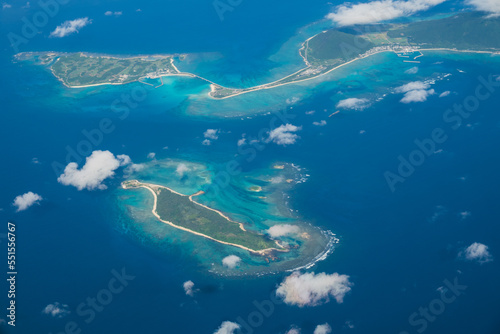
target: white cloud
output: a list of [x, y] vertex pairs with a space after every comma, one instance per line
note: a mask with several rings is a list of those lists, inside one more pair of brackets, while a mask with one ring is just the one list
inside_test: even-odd
[[238, 266], [241, 261], [241, 258], [235, 255], [230, 255], [226, 257], [222, 260], [223, 267], [224, 266], [228, 268], [233, 269], [237, 266]]
[[399, 101], [406, 104], [408, 103], [417, 102], [424, 102], [427, 100], [428, 96], [435, 94], [434, 88], [429, 90], [413, 90], [406, 93], [404, 97]]
[[464, 220], [471, 216], [471, 212], [469, 211], [462, 211], [464, 212], [460, 212], [459, 215], [460, 216], [462, 220]]
[[441, 98], [446, 97], [449, 95], [450, 95], [451, 92], [450, 91], [446, 91], [442, 93], [438, 96]]
[[124, 174], [127, 176], [129, 176], [129, 175], [142, 170], [147, 167], [143, 164], [135, 164], [131, 163], [131, 164], [127, 166], [124, 170]]
[[318, 325], [315, 330], [313, 334], [327, 334], [331, 333], [332, 330], [329, 324], [328, 323], [324, 323], [326, 324]]
[[13, 205], [17, 207], [16, 213], [17, 212], [25, 210], [31, 206], [38, 203], [42, 200], [42, 197], [39, 195], [30, 191], [22, 195], [17, 196], [14, 200]]
[[50, 37], [56, 37], [61, 38], [71, 34], [77, 32], [82, 28], [89, 24], [91, 24], [92, 21], [87, 18], [89, 17], [86, 17], [77, 19], [73, 20], [70, 20], [66, 21], [57, 27], [56, 28], [52, 33], [51, 31]]
[[[349, 3], [336, 7], [335, 11], [327, 15], [327, 18], [330, 19], [339, 26], [346, 26], [358, 24], [369, 24], [394, 19], [400, 17], [409, 16], [417, 12], [427, 10], [430, 8], [442, 3], [447, 0], [409, 0], [405, 1], [401, 0], [380, 0], [366, 3], [351, 4]], [[479, 1], [483, 0], [475, 0]]]
[[324, 120], [319, 121], [321, 122], [313, 122], [313, 125], [318, 126], [324, 126], [328, 123]]
[[232, 322], [228, 321], [224, 321], [221, 325], [214, 333], [215, 334], [234, 334], [236, 330], [240, 328], [240, 325], [237, 323]]
[[425, 82], [419, 81], [414, 81], [396, 88], [395, 91], [397, 93], [405, 93], [414, 90], [423, 90], [428, 89], [430, 88], [430, 84]]
[[189, 169], [187, 165], [183, 163], [179, 163], [176, 169], [176, 172], [178, 176], [182, 178], [184, 176], [185, 172], [189, 171]]
[[301, 330], [300, 332], [300, 329], [294, 326], [292, 326], [292, 327], [288, 332], [287, 330], [286, 334], [300, 334]]
[[471, 6], [475, 7], [476, 10], [481, 11], [492, 13], [495, 17], [496, 16], [500, 15], [500, 2], [497, 0], [467, 0], [466, 3]]
[[299, 131], [303, 128], [301, 126], [297, 127], [297, 126], [290, 124], [284, 124], [279, 127], [274, 129], [269, 132], [269, 136], [266, 142], [273, 142], [279, 145], [287, 146], [286, 145], [294, 144], [299, 137], [295, 132]]
[[240, 146], [245, 145], [246, 143], [246, 138], [242, 138], [238, 140], [237, 145]]
[[184, 281], [183, 286], [184, 290], [186, 294], [187, 295], [193, 297], [196, 290], [192, 289], [194, 288], [194, 284], [191, 280], [189, 280], [185, 282]]
[[108, 188], [102, 182], [106, 179], [115, 175], [115, 170], [121, 167], [131, 164], [131, 159], [126, 155], [117, 155], [116, 157], [109, 151], [104, 151], [96, 150], [87, 158], [85, 164], [78, 170], [78, 164], [74, 162], [69, 163], [66, 167], [63, 174], [59, 176], [58, 180], [61, 184], [74, 186], [79, 190], [86, 189], [91, 190], [98, 189], [102, 190]]
[[301, 231], [299, 227], [295, 225], [286, 224], [282, 224], [280, 225], [275, 225], [268, 229], [267, 233], [273, 238], [290, 235], [293, 234], [297, 234]]
[[310, 110], [312, 111], [306, 111], [305, 114], [308, 115], [313, 115], [315, 112], [315, 110]]
[[42, 314], [50, 315], [51, 316], [57, 318], [61, 318], [70, 314], [69, 308], [68, 305], [59, 303], [60, 302], [56, 302], [48, 305], [42, 310]]
[[312, 273], [308, 273], [300, 274], [300, 272], [294, 272], [281, 283], [276, 292], [277, 296], [283, 298], [286, 304], [295, 305], [300, 307], [307, 306], [316, 306], [330, 301], [330, 297], [334, 297], [338, 303], [342, 303], [344, 297], [351, 289], [352, 284], [349, 280], [349, 276], [336, 273], [330, 275], [323, 273], [318, 274]]
[[405, 71], [406, 74], [414, 74], [418, 73], [419, 69], [419, 68], [415, 66], [416, 67], [413, 67]]
[[348, 109], [361, 110], [367, 107], [368, 107], [368, 99], [362, 98], [347, 98], [349, 99], [345, 99], [338, 102], [337, 107], [338, 108]]
[[104, 14], [104, 15], [109, 16], [115, 15], [116, 16], [121, 16], [123, 14], [122, 11], [116, 11], [114, 12], [110, 11], [106, 11]]
[[492, 261], [493, 259], [492, 255], [490, 254], [488, 250], [488, 246], [485, 245], [481, 243], [474, 242], [474, 243], [469, 246], [465, 250], [462, 254], [464, 256], [466, 260], [472, 261], [476, 261], [481, 264], [484, 263]]
[[153, 152], [149, 152], [151, 153], [148, 153], [147, 158], [150, 159], [155, 159], [156, 155], [157, 154]]
[[396, 88], [395, 91], [397, 93], [405, 93], [405, 96], [399, 101], [403, 103], [420, 102], [425, 102], [428, 96], [435, 94], [434, 89], [429, 89], [431, 85], [428, 83], [420, 81], [414, 81]]
[[208, 139], [206, 139], [202, 141], [202, 145], [206, 146], [210, 146], [211, 145], [211, 141]]
[[13, 6], [7, 3], [3, 3], [2, 5], [2, 9], [7, 9], [12, 7]]
[[218, 138], [219, 130], [217, 129], [207, 129], [204, 133], [204, 137], [208, 139], [217, 140]]

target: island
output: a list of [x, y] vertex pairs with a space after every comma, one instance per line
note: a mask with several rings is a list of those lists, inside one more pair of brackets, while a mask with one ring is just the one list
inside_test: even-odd
[[286, 247], [281, 245], [278, 240], [273, 240], [266, 235], [245, 229], [244, 224], [233, 221], [221, 212], [217, 210], [210, 208], [193, 200], [193, 197], [202, 195], [204, 191], [200, 191], [190, 196], [181, 194], [167, 187], [159, 185], [141, 182], [137, 180], [130, 180], [122, 182], [122, 189], [131, 189], [144, 188], [150, 191], [154, 198], [152, 213], [162, 222], [170, 225], [174, 227], [217, 242], [246, 250], [254, 254], [259, 255], [272, 256], [273, 252], [278, 251], [288, 251]]
[[[40, 63], [48, 65], [54, 75], [67, 87], [78, 88], [100, 85], [117, 85], [138, 81], [157, 87], [163, 85], [162, 76], [186, 76], [203, 80], [210, 84], [209, 96], [215, 99], [225, 99], [255, 91], [268, 89], [313, 79], [331, 72], [350, 63], [384, 52], [394, 52], [405, 62], [419, 63], [418, 58], [424, 56], [423, 51], [438, 50], [446, 50], [454, 52], [474, 52], [500, 54], [500, 17], [489, 17], [479, 12], [467, 12], [436, 19], [430, 19], [408, 23], [375, 24], [329, 29], [313, 36], [304, 41], [298, 51], [303, 60], [305, 67], [276, 81], [248, 88], [235, 88], [225, 87], [192, 73], [181, 72], [174, 64], [175, 55], [138, 56], [126, 58], [82, 53], [64, 54], [55, 52], [23, 53], [16, 55], [16, 59], [23, 60], [37, 58]], [[161, 83], [157, 85], [147, 81], [159, 78]]]

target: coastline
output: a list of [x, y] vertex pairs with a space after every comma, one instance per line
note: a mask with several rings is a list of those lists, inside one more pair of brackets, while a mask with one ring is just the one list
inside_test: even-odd
[[[177, 73], [163, 74], [148, 76], [153, 79], [172, 76], [198, 78], [210, 84], [210, 90], [207, 95], [214, 100], [222, 100], [248, 93], [303, 82], [321, 77], [334, 71], [344, 66], [380, 53], [389, 52], [398, 53], [393, 50], [383, 50], [371, 53], [367, 55], [357, 57], [351, 60], [338, 65], [326, 71], [310, 77], [279, 83], [280, 82], [312, 67], [307, 58], [308, 42], [317, 35], [314, 35], [302, 43], [302, 47], [298, 51], [306, 67], [282, 78], [265, 84], [247, 88], [231, 88], [220, 85], [212, 81], [192, 73], [182, 72], [175, 66], [173, 57], [176, 55], [145, 55], [126, 57], [127, 56], [120, 57], [107, 55], [103, 55], [81, 52], [77, 53], [90, 57], [101, 57], [115, 59], [157, 58], [171, 58], [170, 63]], [[79, 85], [75, 86], [67, 83], [53, 71], [51, 65], [51, 73], [68, 88], [85, 88], [108, 85], [123, 85], [135, 82], [139, 82], [144, 84], [141, 80], [143, 77], [126, 82], [108, 82], [85, 85]], [[424, 51], [437, 52], [441, 51], [448, 52], [500, 55], [500, 51], [461, 50], [448, 48], [425, 48], [423, 49], [415, 49], [415, 51]], [[224, 97], [217, 97], [213, 95], [217, 90], [217, 88], [233, 90], [237, 91]], [[53, 52], [43, 52], [49, 54], [61, 55], [67, 53]], [[33, 52], [25, 52], [24, 54], [36, 54]], [[305, 49], [305, 56], [301, 53]], [[423, 54], [415, 58], [422, 57]]]
[[[130, 181], [126, 181], [121, 184], [122, 188], [125, 189], [144, 188], [150, 191], [153, 195], [154, 199], [152, 212], [155, 217], [162, 222], [176, 228], [223, 244], [232, 246], [240, 248], [248, 251], [251, 253], [259, 255], [265, 255], [269, 252], [274, 250], [283, 252], [286, 249], [273, 248], [269, 248], [261, 250], [254, 250], [247, 247], [241, 245], [223, 241], [216, 239], [212, 237], [175, 224], [172, 222], [162, 219], [156, 211], [157, 207], [157, 194], [154, 188], [163, 188], [173, 193], [183, 197], [188, 196], [190, 201], [197, 205], [201, 206], [217, 213], [229, 221], [238, 224], [240, 228], [244, 231], [246, 231], [241, 223], [235, 222], [231, 220], [221, 212], [212, 208], [210, 208], [193, 200], [192, 197], [198, 196], [204, 193], [202, 190], [194, 194], [187, 196], [167, 187], [159, 185], [147, 183], [143, 183], [136, 180], [132, 180]], [[134, 185], [128, 188], [125, 182], [132, 182]]]

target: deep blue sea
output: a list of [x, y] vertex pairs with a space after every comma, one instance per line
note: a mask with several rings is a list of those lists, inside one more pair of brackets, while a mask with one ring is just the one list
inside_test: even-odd
[[[123, 173], [105, 181], [108, 190], [82, 191], [58, 183], [54, 162], [64, 165], [85, 156], [67, 157], [85, 138], [81, 131], [96, 129], [103, 118], [110, 119], [114, 127], [92, 150], [108, 150], [116, 154], [128, 154], [134, 162], [160, 166], [173, 160], [200, 165], [197, 177], [222, 170], [235, 158], [242, 163], [242, 174], [232, 179], [227, 196], [204, 201], [227, 212], [243, 198], [241, 186], [271, 172], [273, 164], [292, 164], [300, 172], [292, 187], [273, 189], [282, 202], [234, 207], [231, 212], [238, 217], [272, 215], [284, 207], [305, 222], [334, 233], [339, 240], [330, 256], [303, 272], [347, 274], [354, 285], [341, 304], [334, 301], [313, 308], [276, 304], [257, 326], [245, 326], [241, 333], [285, 334], [294, 324], [308, 334], [319, 324], [328, 322], [335, 333], [365, 333], [500, 334], [500, 241], [500, 173], [500, 87], [496, 87], [456, 129], [442, 119], [446, 111], [475, 93], [481, 79], [500, 75], [500, 56], [427, 52], [419, 64], [404, 63], [396, 55], [384, 53], [351, 64], [318, 79], [218, 101], [207, 98], [209, 86], [200, 80], [169, 77], [161, 88], [150, 89], [139, 83], [78, 89], [65, 88], [45, 67], [12, 61], [14, 52], [6, 36], [11, 32], [20, 33], [24, 22], [40, 11], [40, 4], [14, 1], [0, 12], [0, 146], [1, 158], [0, 225], [1, 259], [6, 262], [7, 221], [15, 222], [17, 247], [16, 328], [0, 322], [0, 333], [169, 333], [213, 334], [223, 321], [246, 321], [260, 311], [255, 304], [268, 300], [289, 272], [275, 270], [272, 274], [229, 275], [210, 270], [226, 249], [171, 230], [147, 216], [150, 200], [146, 193], [126, 193], [119, 188]], [[193, 56], [178, 66], [224, 84], [244, 87], [262, 83], [301, 68], [297, 45], [329, 24], [322, 19], [336, 4], [323, 1], [242, 1], [220, 19], [211, 1], [126, 1], [73, 1], [60, 6], [58, 12], [17, 51], [83, 51], [121, 55], [173, 53], [189, 53]], [[296, 143], [285, 147], [267, 142], [250, 163], [242, 159], [236, 143], [241, 137], [252, 138], [269, 128], [277, 113], [286, 115], [286, 122], [302, 127]], [[401, 156], [406, 159], [418, 148], [413, 141], [428, 139], [437, 127], [447, 136], [404, 181], [391, 190], [384, 175], [388, 170], [396, 174]], [[134, 277], [92, 320], [78, 315], [77, 308], [107, 288], [115, 270]], [[468, 287], [438, 315], [425, 319], [426, 328], [409, 323], [411, 315], [434, 303], [447, 279]], [[425, 102], [404, 104], [396, 88], [413, 81], [427, 82], [435, 92]], [[111, 110], [112, 102], [140, 86], [148, 95], [123, 118]], [[93, 22], [76, 34], [61, 39], [47, 37], [63, 21], [88, 16]], [[488, 245], [493, 261], [482, 264], [466, 261], [458, 254], [474, 241]], [[32, 190], [44, 199], [24, 212], [16, 212], [12, 202], [16, 196]], [[361, 110], [344, 109], [330, 117], [339, 101], [348, 98], [367, 99], [367, 107]], [[55, 301], [66, 305], [71, 313], [61, 318], [48, 316], [41, 311]], [[8, 286], [2, 278], [0, 319], [7, 320]], [[202, 145], [205, 129], [220, 129], [219, 138], [209, 146]], [[198, 290], [193, 298], [185, 294], [182, 284], [190, 279]], [[169, 177], [151, 168], [145, 177], [159, 182]], [[203, 182], [196, 178], [193, 184], [176, 185], [183, 191], [195, 190]], [[435, 15], [455, 8], [458, 2], [451, 2], [433, 10]], [[124, 12], [120, 15], [104, 16], [107, 10]], [[415, 66], [419, 72], [404, 73]], [[156, 152], [154, 163], [147, 155]], [[324, 120], [325, 126], [312, 124]]]

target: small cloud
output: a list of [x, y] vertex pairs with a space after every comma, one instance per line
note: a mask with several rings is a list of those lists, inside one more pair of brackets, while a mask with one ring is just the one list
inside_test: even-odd
[[241, 261], [241, 258], [235, 255], [230, 255], [226, 257], [222, 260], [223, 267], [224, 266], [230, 269], [233, 269], [237, 267]]
[[198, 291], [193, 289], [194, 287], [194, 283], [190, 280], [189, 280], [185, 282], [184, 281], [183, 286], [184, 290], [186, 294], [187, 295], [193, 297], [195, 292]]
[[286, 334], [300, 334], [301, 332], [300, 328], [296, 327], [297, 326], [292, 326], [292, 327], [288, 332], [287, 330]]
[[34, 157], [35, 158], [32, 158], [31, 162], [34, 164], [40, 164], [40, 160], [39, 162], [38, 158]]
[[206, 139], [202, 141], [202, 145], [206, 146], [210, 146], [211, 145], [211, 141], [208, 139]]
[[[379, 0], [366, 3], [361, 3], [357, 4], [347, 3], [336, 7], [335, 11], [327, 15], [327, 18], [331, 20], [339, 26], [347, 26], [359, 24], [368, 24], [391, 20], [396, 18], [409, 16], [418, 12], [421, 11], [427, 10], [447, 0]], [[474, 0], [479, 2], [485, 0]]]
[[464, 257], [467, 260], [472, 261], [476, 261], [481, 264], [492, 261], [493, 259], [492, 255], [490, 254], [488, 250], [488, 246], [485, 245], [481, 243], [474, 242], [474, 243], [467, 247], [460, 255]]
[[102, 182], [106, 179], [115, 175], [115, 170], [121, 167], [131, 164], [131, 159], [126, 155], [117, 155], [116, 157], [109, 151], [104, 151], [96, 150], [87, 158], [85, 164], [78, 170], [78, 164], [74, 162], [69, 163], [66, 167], [63, 174], [58, 177], [58, 182], [64, 185], [70, 185], [74, 186], [79, 190], [85, 189], [90, 190], [98, 189], [103, 190], [108, 188]]
[[369, 102], [368, 99], [362, 98], [350, 98], [339, 101], [337, 104], [337, 108], [349, 109], [358, 110], [362, 110], [369, 106]]
[[124, 172], [125, 176], [129, 176], [134, 173], [137, 172], [138, 172], [146, 168], [147, 167], [143, 164], [137, 164], [131, 163], [131, 164], [127, 166], [124, 170]]
[[237, 323], [236, 323], [229, 321], [224, 321], [221, 325], [214, 333], [215, 334], [234, 334], [236, 330], [240, 329], [240, 325]]
[[135, 10], [137, 11], [135, 12], [141, 12], [143, 11], [139, 8]]
[[462, 220], [464, 220], [471, 216], [471, 212], [469, 211], [462, 211], [464, 212], [460, 212], [459, 215], [460, 216]]
[[6, 3], [2, 3], [2, 9], [7, 9], [12, 7], [10, 4]]
[[179, 177], [182, 178], [187, 171], [189, 171], [189, 169], [187, 165], [183, 163], [179, 163], [176, 169], [176, 172]]
[[29, 9], [31, 7], [30, 2], [28, 2], [23, 6], [21, 7], [24, 9]]
[[306, 111], [305, 114], [308, 115], [313, 115], [315, 112], [315, 110], [310, 110], [312, 111]]
[[429, 90], [413, 90], [406, 93], [405, 96], [399, 101], [406, 104], [414, 102], [424, 102], [427, 100], [428, 96], [435, 94], [434, 88]]
[[324, 323], [326, 324], [318, 325], [315, 329], [313, 334], [328, 334], [332, 332], [332, 330], [329, 324], [328, 323]]
[[292, 305], [296, 305], [300, 307], [309, 306], [315, 306], [329, 302], [331, 296], [339, 303], [342, 303], [344, 297], [351, 289], [352, 284], [349, 280], [349, 276], [336, 273], [330, 275], [325, 273], [315, 274], [314, 272], [301, 274], [298, 272], [294, 272], [283, 281], [279, 286], [276, 292], [277, 296], [282, 298], [286, 304]]
[[147, 158], [150, 159], [155, 159], [156, 155], [157, 154], [153, 152], [149, 152], [151, 153], [148, 153]]
[[113, 16], [111, 15], [117, 16], [121, 16], [122, 14], [122, 12], [120, 11], [113, 12], [111, 11], [107, 11], [103, 14], [107, 16]]
[[324, 126], [328, 123], [324, 120], [319, 121], [321, 122], [313, 122], [313, 125], [318, 126]]
[[419, 81], [414, 81], [396, 88], [395, 91], [397, 93], [405, 93], [405, 96], [399, 101], [403, 103], [421, 102], [425, 102], [428, 96], [435, 94], [434, 89], [430, 89], [430, 84], [425, 82]]
[[79, 29], [80, 29], [91, 23], [92, 21], [87, 18], [89, 17], [86, 17], [77, 19], [73, 20], [70, 20], [66, 21], [56, 28], [52, 33], [51, 31], [50, 37], [54, 37], [61, 38], [79, 31]]
[[446, 91], [442, 93], [439, 95], [439, 98], [441, 98], [449, 96], [451, 92], [450, 91]]
[[24, 211], [25, 210], [35, 204], [38, 204], [43, 198], [39, 195], [30, 191], [22, 195], [17, 196], [14, 200], [13, 204], [16, 208], [17, 206], [16, 212]]
[[430, 88], [430, 84], [425, 82], [419, 81], [414, 81], [396, 88], [395, 91], [397, 93], [405, 93], [414, 90], [423, 90], [428, 89]]
[[218, 139], [218, 135], [220, 132], [220, 130], [216, 129], [207, 129], [204, 133], [204, 137], [208, 139], [216, 140]]
[[48, 305], [42, 310], [42, 314], [48, 315], [53, 317], [56, 318], [61, 318], [66, 316], [70, 313], [68, 305], [59, 303], [60, 302], [56, 302]]
[[246, 144], [246, 138], [242, 138], [238, 140], [237, 145], [238, 146], [242, 146]]
[[414, 74], [418, 73], [419, 69], [419, 68], [415, 66], [416, 67], [413, 67], [405, 71], [406, 74]]
[[290, 124], [286, 124], [274, 129], [269, 132], [269, 136], [266, 142], [273, 142], [279, 145], [287, 146], [286, 145], [294, 144], [299, 137], [295, 132], [299, 131], [303, 128]]
[[268, 229], [267, 233], [273, 238], [276, 238], [300, 233], [300, 229], [299, 227], [295, 225], [285, 224], [281, 224], [279, 225], [275, 225]]

